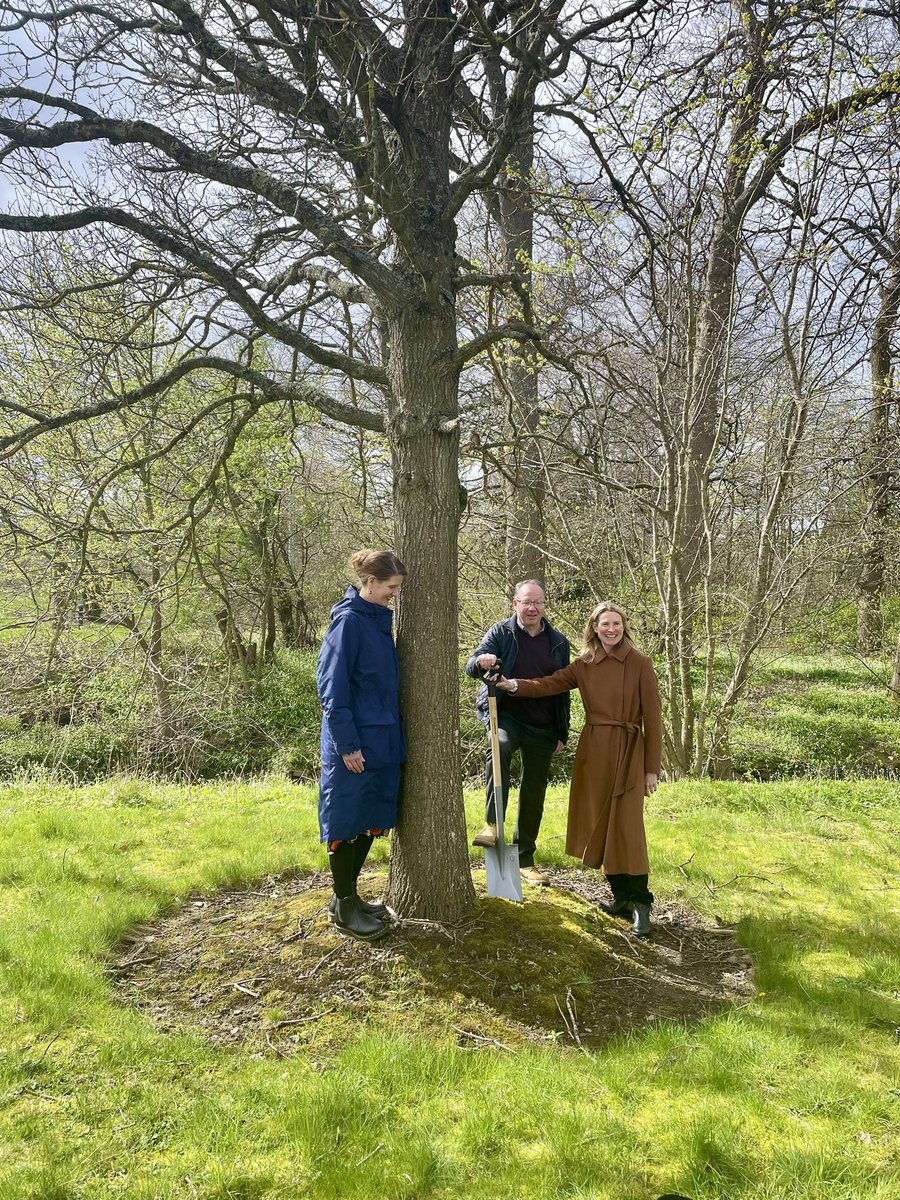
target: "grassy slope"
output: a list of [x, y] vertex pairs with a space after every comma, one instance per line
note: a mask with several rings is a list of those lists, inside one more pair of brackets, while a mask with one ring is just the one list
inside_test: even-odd
[[735, 770], [743, 777], [879, 775], [900, 773], [900, 709], [888, 692], [889, 666], [885, 663], [839, 655], [814, 658], [785, 657], [758, 666], [731, 735]]
[[[900, 1093], [900, 890], [895, 858], [900, 798], [896, 785], [872, 782], [759, 785], [687, 784], [665, 787], [654, 802], [650, 828], [657, 891], [681, 894], [707, 914], [734, 923], [758, 961], [757, 999], [692, 1028], [651, 1028], [597, 1056], [540, 1049], [509, 1055], [419, 1044], [397, 1032], [357, 1039], [336, 1059], [260, 1059], [213, 1049], [194, 1035], [157, 1034], [142, 1017], [113, 1005], [102, 958], [126, 928], [204, 891], [290, 866], [321, 867], [312, 792], [276, 782], [243, 787], [179, 789], [125, 781], [77, 791], [39, 786], [6, 789], [0, 802], [0, 1048], [0, 1200], [104, 1200], [109, 1197], [231, 1197], [571, 1197], [640, 1200], [671, 1188], [695, 1197], [885, 1200], [900, 1195], [897, 1116]], [[563, 790], [548, 805], [544, 856], [562, 864]], [[478, 796], [471, 796], [470, 824], [477, 822]]]

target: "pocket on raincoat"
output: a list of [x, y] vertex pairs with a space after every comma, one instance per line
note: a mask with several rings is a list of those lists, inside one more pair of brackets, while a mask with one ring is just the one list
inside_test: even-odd
[[385, 723], [360, 725], [359, 729], [366, 769], [376, 769], [405, 762], [404, 739], [399, 725], [396, 719], [389, 724]]

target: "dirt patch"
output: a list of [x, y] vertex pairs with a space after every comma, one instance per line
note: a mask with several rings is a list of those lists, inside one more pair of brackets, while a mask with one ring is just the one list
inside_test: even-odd
[[[196, 1027], [217, 1043], [242, 1047], [256, 1054], [328, 1056], [361, 1027], [400, 1030], [470, 1048], [512, 1048], [526, 1041], [592, 1049], [654, 1022], [694, 1023], [719, 1007], [752, 994], [751, 961], [729, 929], [709, 927], [692, 911], [657, 900], [651, 940], [634, 939], [627, 922], [606, 916], [595, 903], [610, 896], [597, 872], [550, 870], [551, 888], [525, 887], [525, 905], [484, 897], [482, 871], [474, 872], [478, 898], [473, 920], [454, 928], [407, 920], [396, 922], [386, 937], [371, 945], [342, 937], [326, 921], [330, 879], [324, 875], [268, 877], [249, 890], [193, 900], [164, 921], [134, 930], [111, 965], [120, 995], [165, 1029]], [[384, 885], [384, 873], [365, 872], [360, 891], [373, 899]]]

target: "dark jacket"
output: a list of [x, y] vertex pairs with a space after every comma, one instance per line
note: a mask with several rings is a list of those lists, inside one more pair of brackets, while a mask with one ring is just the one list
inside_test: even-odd
[[[492, 626], [467, 662], [465, 672], [473, 678], [481, 678], [481, 672], [474, 662], [481, 654], [492, 654], [502, 660], [502, 674], [508, 678], [515, 678], [515, 664], [518, 653], [518, 640], [522, 632], [518, 626], [517, 616], [513, 616]], [[545, 620], [544, 624], [550, 638], [551, 655], [557, 669], [567, 666], [570, 660], [570, 645], [567, 639]], [[559, 740], [565, 743], [568, 739], [570, 716], [570, 696], [566, 693], [556, 697], [556, 731]], [[487, 687], [483, 682], [476, 697], [476, 706], [479, 718], [487, 725], [488, 719]], [[502, 711], [506, 697], [498, 691], [498, 711]]]
[[363, 748], [368, 769], [405, 762], [405, 747], [398, 700], [399, 666], [391, 631], [393, 614], [390, 608], [363, 600], [355, 588], [348, 587], [344, 599], [333, 607], [329, 626], [319, 656], [317, 671], [318, 694], [323, 708], [321, 748], [324, 769], [342, 756]]

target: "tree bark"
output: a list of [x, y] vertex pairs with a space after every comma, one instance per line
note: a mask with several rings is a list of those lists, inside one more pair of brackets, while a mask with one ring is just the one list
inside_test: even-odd
[[897, 405], [896, 385], [893, 375], [891, 341], [900, 307], [900, 212], [895, 221], [893, 242], [896, 253], [886, 281], [880, 290], [880, 306], [873, 328], [870, 358], [872, 385], [872, 405], [868, 425], [866, 450], [863, 459], [863, 493], [865, 504], [862, 534], [862, 559], [858, 584], [857, 639], [859, 652], [866, 654], [878, 653], [882, 648], [881, 615], [887, 568], [886, 562], [890, 537], [891, 492], [896, 480], [895, 450], [891, 446], [891, 416]]
[[414, 305], [388, 316], [392, 391], [388, 432], [393, 457], [396, 549], [409, 571], [399, 605], [397, 642], [401, 666], [401, 705], [405, 721], [409, 753], [400, 800], [400, 813], [392, 850], [388, 890], [391, 903], [402, 915], [452, 922], [465, 917], [474, 901], [460, 775], [459, 732], [457, 542], [462, 497], [457, 468], [459, 447], [455, 323], [452, 305], [440, 300], [437, 307]]
[[[544, 482], [536, 436], [539, 422], [539, 377], [537, 356], [525, 343], [511, 343], [504, 369], [502, 404], [506, 413], [506, 439], [511, 451], [504, 480], [506, 505], [506, 572], [510, 593], [517, 582], [530, 578], [545, 582], [545, 559]], [[517, 276], [519, 304], [511, 299], [507, 306], [509, 317], [531, 323], [531, 304], [534, 219], [532, 176], [534, 160], [534, 115], [518, 139], [499, 183], [499, 226], [503, 248], [503, 272]]]

